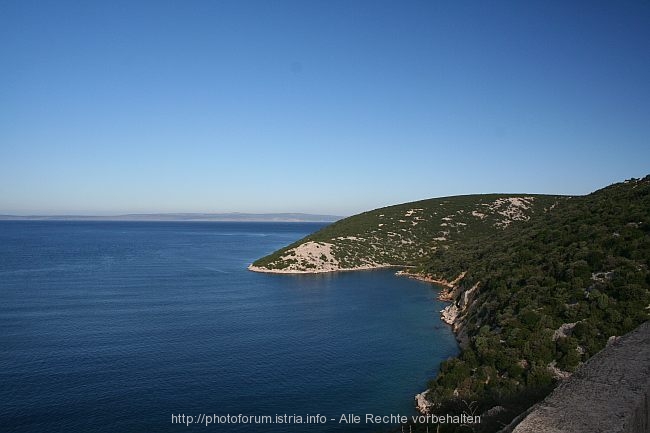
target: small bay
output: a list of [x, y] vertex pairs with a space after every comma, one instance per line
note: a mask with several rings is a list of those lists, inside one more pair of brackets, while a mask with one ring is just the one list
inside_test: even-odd
[[[376, 431], [388, 426], [338, 425], [341, 414], [414, 415], [413, 398], [436, 374], [441, 361], [457, 354], [458, 348], [450, 329], [438, 319], [444, 305], [436, 299], [437, 289], [425, 283], [395, 276], [394, 271], [386, 270], [310, 275], [274, 275], [249, 272], [246, 268], [252, 261], [319, 229], [324, 224], [308, 223], [1, 221], [0, 228], [0, 417], [3, 431], [16, 432], [264, 431], [285, 432]], [[172, 424], [172, 415], [190, 415], [297, 415], [324, 415], [328, 422], [319, 425], [265, 424], [192, 425]]]

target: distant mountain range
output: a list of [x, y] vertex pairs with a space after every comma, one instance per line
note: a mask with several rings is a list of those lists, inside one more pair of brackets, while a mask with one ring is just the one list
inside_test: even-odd
[[39, 215], [29, 215], [25, 216], [13, 215], [0, 215], [0, 220], [64, 220], [87, 221], [211, 221], [234, 222], [333, 222], [343, 218], [340, 216], [296, 213], [263, 213], [258, 214], [248, 213], [238, 213], [164, 213], [142, 214], [131, 214], [108, 216], [66, 215], [51, 215], [47, 216]]

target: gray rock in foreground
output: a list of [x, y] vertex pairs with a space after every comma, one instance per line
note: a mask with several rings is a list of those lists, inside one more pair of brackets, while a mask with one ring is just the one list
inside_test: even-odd
[[599, 433], [645, 433], [650, 432], [649, 416], [650, 406], [650, 322], [646, 322], [635, 330], [614, 341], [577, 370], [572, 377], [560, 385], [543, 401], [533, 409], [513, 431], [515, 433]]

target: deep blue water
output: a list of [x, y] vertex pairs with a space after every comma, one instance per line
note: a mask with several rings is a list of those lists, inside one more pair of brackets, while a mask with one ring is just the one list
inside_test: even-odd
[[245, 270], [249, 262], [320, 228], [322, 224], [296, 223], [32, 222], [0, 222], [0, 432], [140, 432], [151, 431], [288, 432], [375, 431], [377, 426], [341, 426], [329, 420], [325, 425], [291, 425], [285, 424], [189, 426], [172, 423], [172, 414], [293, 415], [319, 414], [338, 419], [342, 413], [413, 414], [413, 398], [437, 372], [439, 362], [457, 353], [457, 345], [449, 329], [439, 321], [437, 312], [443, 307], [431, 285], [395, 276], [389, 270], [301, 276], [257, 274]]

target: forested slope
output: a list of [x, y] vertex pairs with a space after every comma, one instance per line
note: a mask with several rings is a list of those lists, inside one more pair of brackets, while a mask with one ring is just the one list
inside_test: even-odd
[[431, 384], [425, 398], [431, 402], [430, 411], [460, 410], [459, 401], [477, 401], [481, 412], [500, 405], [491, 423], [483, 425], [486, 432], [495, 429], [550, 391], [557, 380], [568, 376], [576, 367], [605, 346], [609, 338], [627, 333], [650, 317], [650, 177], [612, 185], [587, 196], [561, 201], [553, 210], [511, 230], [453, 245], [422, 260], [418, 268], [422, 273], [448, 279], [465, 272], [455, 290], [449, 292], [452, 302], [448, 310], [455, 310], [450, 320], [464, 345], [460, 357], [443, 363], [439, 376]]

